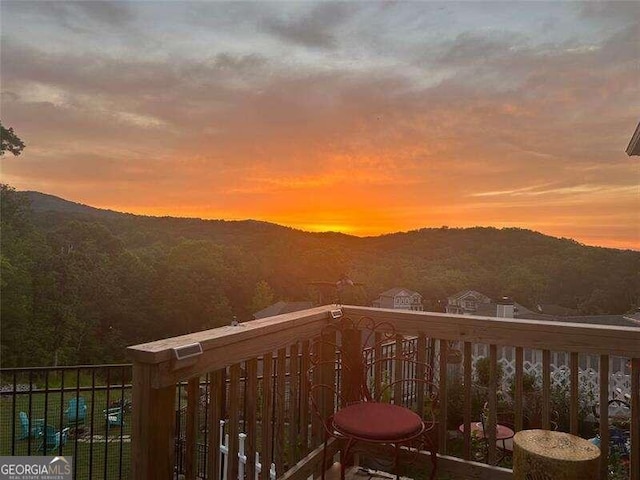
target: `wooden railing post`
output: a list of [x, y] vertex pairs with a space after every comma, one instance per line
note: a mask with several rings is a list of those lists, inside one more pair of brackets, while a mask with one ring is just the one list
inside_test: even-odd
[[439, 381], [438, 385], [439, 403], [439, 449], [441, 453], [446, 453], [447, 449], [447, 430], [448, 408], [447, 368], [448, 342], [447, 340], [439, 339]]
[[174, 474], [174, 452], [175, 386], [153, 388], [151, 380], [152, 372], [156, 365], [136, 362], [133, 364], [132, 439], [132, 469], [131, 478], [144, 479], [171, 480]]
[[497, 391], [498, 387], [497, 368], [497, 346], [494, 344], [489, 344], [489, 375], [488, 396], [487, 403], [488, 409], [485, 428], [488, 430], [489, 434], [487, 439], [488, 443], [488, 461], [490, 465], [497, 465], [496, 435], [497, 417]]
[[207, 478], [214, 480], [219, 480], [222, 468], [219, 447], [221, 441], [220, 434], [220, 422], [224, 417], [223, 413], [224, 409], [224, 391], [225, 387], [224, 372], [221, 368], [210, 374], [209, 402], [208, 409], [209, 409], [208, 416], [209, 447], [207, 453]]
[[608, 476], [609, 444], [609, 410], [608, 406], [609, 396], [609, 355], [601, 355], [599, 366], [599, 406], [600, 424], [599, 426], [601, 455], [600, 460], [600, 476], [601, 480], [606, 480]]
[[523, 386], [523, 347], [516, 347], [515, 352], [515, 406], [515, 417], [514, 421], [515, 431], [518, 432], [524, 428], [524, 421]]
[[196, 449], [199, 420], [198, 412], [199, 408], [200, 392], [200, 378], [197, 377], [189, 379], [187, 387], [186, 433], [185, 476], [185, 480], [195, 480], [197, 476], [197, 449]]
[[360, 401], [362, 393], [360, 390], [364, 378], [363, 353], [360, 330], [352, 329], [345, 329], [341, 339], [342, 344], [341, 349], [342, 354], [341, 363], [341, 397], [348, 403]]
[[463, 455], [466, 461], [471, 459], [471, 435], [472, 405], [472, 344], [469, 342], [464, 342], [464, 409], [463, 413], [464, 433]]
[[578, 409], [580, 400], [579, 397], [579, 356], [578, 352], [571, 352], [570, 361], [570, 433], [577, 436], [579, 428], [579, 413]]

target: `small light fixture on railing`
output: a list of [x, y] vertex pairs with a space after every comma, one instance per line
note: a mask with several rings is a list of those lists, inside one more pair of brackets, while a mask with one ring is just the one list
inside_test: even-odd
[[200, 342], [195, 343], [173, 348], [175, 359], [179, 361], [194, 357], [202, 354], [203, 352]]
[[338, 319], [342, 317], [343, 315], [343, 313], [341, 309], [330, 310], [330, 315], [332, 319]]
[[198, 341], [197, 343], [188, 344], [172, 348], [174, 356], [171, 363], [171, 370], [178, 370], [194, 364], [197, 362], [197, 358], [204, 352], [201, 345]]

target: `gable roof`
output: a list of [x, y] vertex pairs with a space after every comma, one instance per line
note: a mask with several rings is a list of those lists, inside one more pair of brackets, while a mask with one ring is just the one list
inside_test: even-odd
[[578, 310], [571, 308], [553, 304], [538, 304], [538, 312], [555, 316], [578, 316]]
[[[535, 320], [602, 325], [631, 327], [640, 328], [640, 309], [634, 312], [623, 315], [578, 315], [576, 310], [555, 305], [544, 305], [543, 311], [544, 313], [532, 311], [526, 307], [514, 301], [515, 313], [515, 319], [522, 319]], [[490, 299], [490, 303], [477, 305], [477, 310], [472, 314], [478, 316], [496, 317], [497, 313], [497, 303]], [[457, 300], [472, 293], [488, 298], [490, 298], [474, 290], [463, 290], [449, 297], [450, 300]]]
[[394, 297], [398, 294], [404, 291], [405, 292], [410, 296], [416, 295], [420, 295], [419, 293], [406, 288], [398, 287], [396, 287], [381, 293], [379, 296], [382, 297]]
[[632, 322], [636, 325], [640, 327], [640, 309], [639, 309], [635, 311], [635, 312], [623, 315], [624, 319]]
[[478, 297], [491, 299], [487, 296], [477, 291], [468, 289], [460, 291], [453, 295], [448, 297], [448, 300], [457, 300], [471, 294]]
[[[516, 310], [515, 319], [537, 320], [567, 323], [580, 323], [598, 325], [616, 326], [633, 327], [640, 328], [640, 314], [636, 320], [634, 315], [557, 315], [533, 312], [520, 304], [514, 303]], [[479, 305], [477, 310], [473, 315], [480, 316], [493, 317], [497, 317], [497, 304], [493, 302], [487, 304]]]

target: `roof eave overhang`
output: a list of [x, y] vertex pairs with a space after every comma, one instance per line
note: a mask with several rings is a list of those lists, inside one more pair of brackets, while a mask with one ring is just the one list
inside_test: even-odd
[[625, 152], [630, 156], [640, 156], [640, 124], [639, 122], [629, 144]]

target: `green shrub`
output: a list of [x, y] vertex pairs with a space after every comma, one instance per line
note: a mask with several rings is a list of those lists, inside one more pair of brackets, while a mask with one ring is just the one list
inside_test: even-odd
[[[477, 383], [482, 386], [487, 387], [489, 386], [490, 378], [490, 357], [480, 357], [475, 363], [475, 375]], [[497, 385], [500, 385], [502, 380], [503, 374], [503, 369], [502, 364], [498, 362], [497, 364], [496, 377]]]

